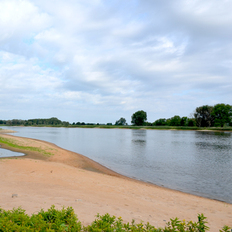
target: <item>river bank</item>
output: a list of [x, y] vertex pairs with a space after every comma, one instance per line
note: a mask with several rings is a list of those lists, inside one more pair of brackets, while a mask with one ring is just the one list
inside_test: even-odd
[[[191, 127], [187, 126], [136, 126], [128, 125], [124, 126], [114, 125], [71, 125], [64, 127], [65, 126], [55, 125], [43, 125], [25, 126], [22, 125], [18, 126], [12, 126], [15, 127], [45, 127], [62, 128], [60, 127], [67, 128], [84, 128], [95, 129], [93, 128], [100, 129], [124, 129], [143, 130], [174, 130], [193, 131], [220, 132], [232, 132], [232, 128], [231, 126], [225, 127], [199, 127], [195, 126]], [[4, 128], [5, 125], [0, 125]], [[1, 131], [0, 129], [0, 133], [2, 133]]]
[[[232, 205], [222, 202], [199, 197], [137, 181], [121, 176], [115, 173], [91, 160], [76, 153], [68, 151], [50, 143], [34, 139], [22, 138], [4, 134], [1, 136], [21, 146], [28, 147], [33, 147], [41, 149], [40, 151], [23, 150], [17, 148], [9, 149], [25, 152], [27, 155], [21, 158], [0, 159], [0, 208], [9, 209], [20, 206], [30, 214], [38, 211], [42, 208], [47, 209], [53, 204], [58, 208], [72, 206], [81, 221], [85, 224], [92, 222], [97, 213], [103, 214], [109, 213], [118, 217], [120, 216], [128, 222], [134, 219], [138, 222], [142, 221], [149, 222], [156, 227], [163, 226], [171, 218], [177, 217], [181, 219], [192, 220], [197, 220], [197, 214], [202, 213], [207, 217], [211, 231], [217, 231], [225, 225], [232, 226]], [[49, 153], [50, 155], [41, 154], [41, 150]], [[3, 147], [8, 148], [6, 145], [2, 144]]]

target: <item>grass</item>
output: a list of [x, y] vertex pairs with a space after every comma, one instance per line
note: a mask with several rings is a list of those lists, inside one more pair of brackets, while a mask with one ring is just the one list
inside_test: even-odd
[[94, 128], [113, 129], [136, 129], [136, 130], [140, 129], [159, 130], [194, 130], [199, 131], [203, 130], [220, 131], [232, 131], [232, 127], [200, 127], [192, 126], [194, 127], [182, 126], [129, 126], [125, 126], [107, 125], [71, 125], [67, 128]]
[[43, 155], [49, 157], [55, 154], [52, 153], [37, 147], [25, 146], [24, 146], [17, 144], [15, 140], [11, 139], [4, 138], [0, 136], [0, 144], [4, 144], [8, 146], [9, 147], [18, 149], [26, 151], [31, 151], [38, 152]]
[[[141, 222], [137, 224], [132, 220], [132, 223], [123, 223], [122, 217], [116, 218], [115, 216], [111, 216], [107, 213], [101, 216], [98, 214], [95, 219], [91, 224], [87, 226], [83, 226], [76, 216], [72, 207], [64, 208], [60, 210], [55, 209], [54, 204], [51, 208], [46, 211], [42, 210], [36, 214], [32, 214], [31, 216], [27, 215], [23, 209], [19, 208], [7, 211], [0, 208], [0, 232], [13, 231], [25, 231], [29, 232], [36, 231], [48, 231], [53, 232], [57, 231], [62, 232], [68, 231], [79, 232], [117, 232], [129, 231], [138, 232], [183, 232], [187, 231], [196, 232], [204, 232], [210, 229], [207, 225], [206, 217], [202, 214], [198, 214], [198, 218], [197, 222], [190, 221], [186, 222], [185, 220], [181, 221], [177, 218], [172, 219], [168, 222], [164, 228], [157, 228], [148, 223], [145, 224]], [[229, 232], [231, 228], [225, 225], [219, 232]]]
[[[65, 127], [66, 128], [93, 128], [112, 129], [134, 129], [138, 130], [140, 129], [159, 130], [192, 130], [199, 131], [203, 130], [220, 131], [232, 131], [232, 127], [231, 126], [223, 127], [199, 127], [195, 126], [191, 127], [185, 126], [136, 126], [128, 125], [124, 126], [114, 125], [70, 125]], [[59, 125], [34, 125], [33, 127], [63, 127], [65, 126]]]

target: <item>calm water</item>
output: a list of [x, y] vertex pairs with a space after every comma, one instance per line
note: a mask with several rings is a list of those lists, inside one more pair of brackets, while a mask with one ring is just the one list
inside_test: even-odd
[[187, 131], [155, 130], [131, 130], [109, 129], [62, 128], [49, 128], [7, 127], [19, 132], [15, 135], [49, 141], [69, 150], [80, 153], [92, 159], [121, 174], [148, 182], [189, 193], [232, 203], [232, 133]]
[[22, 156], [26, 155], [23, 153], [15, 152], [5, 149], [1, 148], [1, 145], [0, 148], [0, 158], [7, 157]]

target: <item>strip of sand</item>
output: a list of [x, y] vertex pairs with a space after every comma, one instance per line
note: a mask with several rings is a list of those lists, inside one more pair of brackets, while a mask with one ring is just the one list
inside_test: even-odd
[[[117, 217], [121, 216], [126, 222], [131, 222], [134, 218], [136, 222], [145, 221], [157, 227], [164, 226], [169, 219], [177, 217], [181, 219], [197, 221], [197, 213], [203, 213], [207, 218], [209, 223], [210, 231], [218, 231], [225, 225], [232, 226], [232, 205], [226, 203], [195, 196], [137, 181], [121, 176], [114, 172], [81, 155], [61, 148], [53, 144], [43, 141], [0, 134], [3, 137], [15, 140], [20, 146], [27, 146], [36, 147], [53, 154], [52, 156], [43, 156], [40, 152], [34, 151], [25, 151], [27, 155], [21, 158], [0, 159], [0, 207], [6, 209], [10, 209], [21, 206], [29, 214], [48, 208], [53, 204], [58, 208], [72, 206], [81, 222], [86, 225], [93, 221], [97, 213], [103, 214], [108, 213]], [[11, 148], [13, 150], [22, 152], [22, 150]], [[12, 198], [12, 194], [17, 194], [17, 197]], [[3, 145], [4, 148], [10, 148]]]

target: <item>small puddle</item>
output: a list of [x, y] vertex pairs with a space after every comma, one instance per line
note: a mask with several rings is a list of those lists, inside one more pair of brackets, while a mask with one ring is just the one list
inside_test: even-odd
[[23, 153], [11, 151], [0, 147], [0, 158], [9, 157], [23, 156], [26, 154]]

